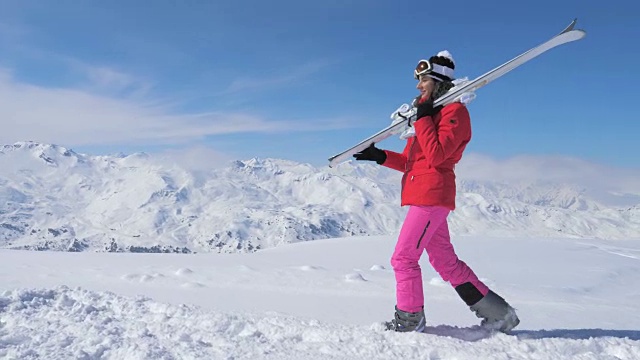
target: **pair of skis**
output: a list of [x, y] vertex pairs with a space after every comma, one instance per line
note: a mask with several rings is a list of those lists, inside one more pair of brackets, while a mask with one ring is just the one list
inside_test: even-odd
[[[584, 30], [574, 29], [577, 19], [571, 22], [571, 24], [560, 33], [547, 41], [525, 52], [505, 63], [482, 75], [473, 80], [466, 82], [455, 87], [434, 102], [434, 106], [443, 105], [456, 101], [464, 94], [468, 92], [472, 92], [482, 87], [532, 59], [557, 46], [582, 39], [586, 34]], [[396, 122], [352, 147], [340, 153], [329, 158], [329, 166], [332, 167], [340, 163], [352, 158], [352, 155], [363, 150], [372, 144], [383, 140], [393, 135], [400, 129], [406, 126], [407, 120]]]

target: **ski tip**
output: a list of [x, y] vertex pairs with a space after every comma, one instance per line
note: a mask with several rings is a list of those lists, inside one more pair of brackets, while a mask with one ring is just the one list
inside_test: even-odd
[[347, 160], [341, 160], [339, 154], [328, 159], [329, 163], [328, 167], [333, 168], [340, 163]]
[[577, 22], [577, 18], [574, 18], [574, 20], [559, 34], [562, 34], [573, 30]]
[[576, 18], [574, 18], [574, 20], [559, 34], [563, 34], [572, 31], [577, 31], [586, 35], [586, 31], [579, 29], [575, 29], [575, 25], [576, 25], [578, 19]]

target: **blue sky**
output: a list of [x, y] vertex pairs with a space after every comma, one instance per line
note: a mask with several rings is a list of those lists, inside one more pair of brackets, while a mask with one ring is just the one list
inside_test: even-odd
[[[477, 92], [478, 97], [470, 106], [474, 136], [467, 151], [500, 159], [523, 155], [566, 156], [622, 167], [640, 168], [640, 126], [636, 108], [640, 33], [640, 5], [633, 1], [538, 1], [527, 4], [510, 1], [463, 1], [442, 3], [418, 1], [174, 1], [0, 1], [0, 125], [7, 130], [0, 134], [0, 143], [30, 140], [54, 143], [92, 154], [141, 151], [152, 152], [200, 147], [226, 158], [274, 157], [325, 165], [327, 158], [387, 126], [390, 112], [417, 94], [412, 72], [417, 61], [447, 48], [456, 60], [456, 76], [473, 78], [536, 45], [563, 29], [575, 16], [587, 35], [586, 39], [554, 49]], [[403, 142], [391, 138], [378, 146], [400, 151]]]

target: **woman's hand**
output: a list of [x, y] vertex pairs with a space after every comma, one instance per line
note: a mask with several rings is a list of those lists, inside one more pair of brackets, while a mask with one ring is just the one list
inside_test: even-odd
[[387, 156], [385, 152], [375, 147], [375, 143], [373, 143], [368, 147], [352, 156], [357, 160], [361, 160], [374, 161], [381, 166], [386, 160]]

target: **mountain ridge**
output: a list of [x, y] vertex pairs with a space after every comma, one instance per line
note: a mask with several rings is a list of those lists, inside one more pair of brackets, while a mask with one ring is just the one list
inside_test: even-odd
[[[398, 232], [407, 209], [400, 207], [400, 173], [370, 164], [342, 164], [335, 168], [319, 168], [289, 160], [262, 158], [237, 160], [203, 173], [191, 171], [176, 164], [166, 164], [145, 153], [113, 156], [82, 155], [58, 145], [20, 142], [15, 144], [0, 146], [0, 227], [0, 247], [16, 249], [78, 251], [149, 252], [249, 252], [293, 242], [358, 235], [389, 235]], [[623, 207], [608, 205], [590, 195], [590, 190], [579, 185], [530, 181], [515, 182], [485, 181], [460, 178], [458, 182], [457, 209], [450, 216], [451, 231], [455, 235], [586, 237], [617, 239], [640, 238], [640, 208], [639, 204]]]

